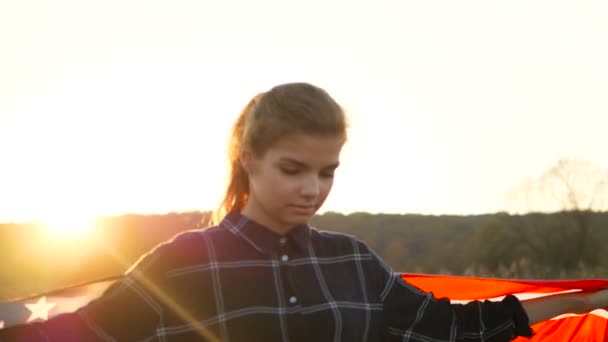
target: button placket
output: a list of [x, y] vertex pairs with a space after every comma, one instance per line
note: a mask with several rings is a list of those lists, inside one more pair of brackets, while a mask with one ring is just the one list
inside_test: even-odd
[[294, 294], [293, 288], [291, 285], [288, 273], [289, 273], [289, 267], [287, 267], [286, 262], [289, 261], [289, 256], [287, 250], [287, 241], [288, 241], [287, 237], [281, 237], [279, 240], [279, 259], [283, 265], [281, 267], [283, 275], [283, 279], [286, 286], [286, 292], [287, 302], [291, 305], [295, 305], [298, 303], [298, 299]]
[[287, 238], [285, 237], [281, 237], [279, 240], [279, 249], [281, 254], [280, 259], [281, 261], [285, 262], [289, 260], [289, 256], [287, 254], [286, 250], [286, 246]]

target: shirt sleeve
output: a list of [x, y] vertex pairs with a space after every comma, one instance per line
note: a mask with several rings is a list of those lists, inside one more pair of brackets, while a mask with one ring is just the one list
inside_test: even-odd
[[163, 309], [162, 294], [164, 272], [162, 272], [161, 260], [159, 251], [155, 250], [144, 257], [119, 280], [113, 284], [98, 298], [74, 312], [58, 315], [44, 322], [39, 322], [14, 326], [0, 330], [0, 342], [17, 341], [60, 341], [64, 342], [77, 341], [136, 341], [153, 336], [162, 318]]
[[400, 274], [394, 272], [377, 256], [372, 252], [372, 266], [375, 271], [376, 288], [384, 309], [385, 324], [389, 341], [400, 341], [404, 340], [429, 342], [438, 341], [483, 341], [490, 342], [509, 341], [518, 336], [532, 337], [532, 331], [529, 325], [528, 318], [518, 299], [510, 294], [501, 301], [474, 301], [464, 304], [454, 304], [447, 298], [436, 298], [432, 293], [423, 291], [403, 280]]

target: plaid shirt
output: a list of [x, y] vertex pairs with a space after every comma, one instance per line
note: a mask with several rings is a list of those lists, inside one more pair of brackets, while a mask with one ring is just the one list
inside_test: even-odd
[[438, 299], [405, 282], [375, 255], [366, 245], [352, 237], [341, 234], [319, 231], [306, 225], [297, 226], [284, 236], [280, 236], [234, 211], [228, 214], [218, 227], [183, 233], [144, 256], [122, 279], [114, 284], [99, 298], [75, 312], [57, 316], [47, 321], [6, 329], [0, 333], [0, 341], [196, 341], [200, 340], [243, 341], [410, 341], [431, 342], [464, 340], [469, 341], [507, 341], [518, 335], [531, 334], [525, 313], [516, 297], [508, 296], [501, 302], [473, 302], [466, 304], [451, 304], [448, 299]]

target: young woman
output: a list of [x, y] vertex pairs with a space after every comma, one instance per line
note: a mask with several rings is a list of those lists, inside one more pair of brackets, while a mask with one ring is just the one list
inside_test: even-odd
[[20, 326], [0, 331], [0, 341], [373, 341], [507, 341], [517, 336], [531, 336], [530, 324], [568, 312], [581, 313], [608, 306], [608, 290], [592, 293], [559, 295], [521, 302], [511, 295], [500, 302], [474, 302], [464, 305], [436, 298], [405, 282], [362, 242], [350, 236], [316, 230], [306, 224], [324, 202], [332, 187], [334, 173], [339, 164], [341, 149], [347, 138], [345, 116], [341, 108], [324, 90], [306, 83], [291, 83], [277, 86], [251, 100], [233, 126], [229, 155], [231, 164], [230, 180], [225, 197], [217, 213], [215, 226], [204, 230], [186, 232], [159, 246], [144, 257], [100, 298], [74, 313], [60, 315], [46, 322]]

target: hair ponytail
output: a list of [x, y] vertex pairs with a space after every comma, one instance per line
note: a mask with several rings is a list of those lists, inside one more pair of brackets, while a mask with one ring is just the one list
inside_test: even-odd
[[241, 163], [240, 158], [242, 150], [246, 121], [253, 109], [260, 95], [258, 95], [247, 104], [238, 117], [233, 126], [228, 148], [229, 168], [229, 177], [226, 192], [223, 199], [220, 203], [219, 207], [212, 213], [211, 225], [217, 225], [227, 213], [234, 210], [239, 211], [243, 209], [247, 201], [249, 193], [249, 182], [248, 177]]

